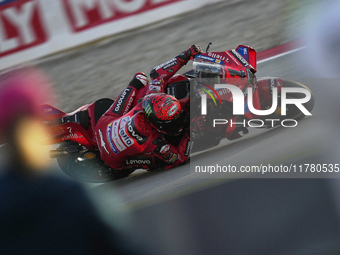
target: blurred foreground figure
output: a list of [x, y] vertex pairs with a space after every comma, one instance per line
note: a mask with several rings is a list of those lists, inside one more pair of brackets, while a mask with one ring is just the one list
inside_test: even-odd
[[43, 174], [48, 165], [48, 150], [41, 145], [47, 137], [40, 125], [38, 106], [50, 96], [47, 84], [42, 74], [36, 70], [26, 70], [12, 73], [0, 81], [0, 137], [1, 143], [8, 143], [5, 147], [6, 151], [5, 163], [1, 166], [3, 173], [0, 177], [0, 254], [73, 254], [135, 254], [127, 249], [121, 233], [116, 233], [102, 221], [87, 195], [80, 185], [72, 181], [61, 179]]
[[340, 66], [340, 15], [339, 17], [340, 4], [340, 0], [327, 0], [325, 1], [320, 1], [308, 21], [308, 25], [305, 29], [306, 33], [306, 39], [308, 43], [306, 58], [308, 63], [312, 69], [312, 77], [331, 78], [339, 78], [340, 76], [339, 70]]

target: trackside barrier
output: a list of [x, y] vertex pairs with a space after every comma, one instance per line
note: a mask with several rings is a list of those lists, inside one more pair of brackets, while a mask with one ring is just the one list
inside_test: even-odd
[[196, 9], [208, 4], [221, 1], [222, 0], [0, 0], [0, 70], [7, 68], [60, 51], [80, 45], [108, 36], [128, 30], [143, 26], [178, 14]]

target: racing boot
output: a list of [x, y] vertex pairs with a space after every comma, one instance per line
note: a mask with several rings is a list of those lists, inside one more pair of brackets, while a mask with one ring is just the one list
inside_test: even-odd
[[137, 96], [136, 96], [133, 104], [134, 106], [141, 102], [143, 98], [145, 95], [149, 82], [148, 78], [145, 73], [141, 72], [137, 72], [139, 73], [136, 73], [131, 81], [130, 80], [129, 86], [131, 86], [137, 89]]

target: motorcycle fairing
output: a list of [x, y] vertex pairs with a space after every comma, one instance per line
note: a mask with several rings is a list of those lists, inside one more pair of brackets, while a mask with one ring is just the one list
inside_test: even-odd
[[283, 85], [283, 81], [281, 79], [274, 77], [264, 77], [257, 80], [257, 87], [258, 93], [260, 96], [259, 100], [260, 102], [260, 108], [265, 110], [271, 108], [272, 104], [272, 88], [276, 87], [278, 95], [280, 94]]
[[255, 73], [257, 70], [257, 65], [256, 50], [249, 46], [243, 45], [239, 45], [236, 49], [237, 52], [251, 65], [253, 69], [253, 73]]

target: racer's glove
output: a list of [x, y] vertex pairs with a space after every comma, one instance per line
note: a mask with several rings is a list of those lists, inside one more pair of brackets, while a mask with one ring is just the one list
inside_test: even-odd
[[177, 57], [178, 58], [185, 61], [184, 62], [183, 64], [186, 64], [190, 59], [192, 60], [196, 55], [200, 54], [204, 53], [203, 52], [199, 46], [195, 44], [194, 44], [187, 50], [179, 54]]
[[203, 52], [200, 47], [201, 46], [199, 46], [195, 44], [191, 46], [186, 52], [186, 54], [188, 59], [193, 59], [196, 55], [200, 54], [204, 53]]
[[199, 116], [201, 117], [194, 117], [194, 118], [191, 122], [190, 126], [190, 130], [191, 138], [196, 139], [197, 139], [201, 138], [204, 134], [204, 132], [203, 132], [206, 126], [206, 120], [204, 116]]
[[145, 73], [141, 72], [137, 73], [136, 73], [131, 81], [130, 80], [129, 86], [131, 86], [137, 89], [137, 90], [147, 85], [148, 85], [149, 82], [147, 77]]

